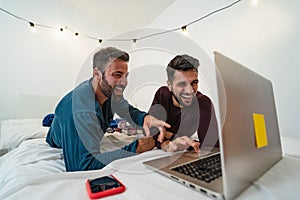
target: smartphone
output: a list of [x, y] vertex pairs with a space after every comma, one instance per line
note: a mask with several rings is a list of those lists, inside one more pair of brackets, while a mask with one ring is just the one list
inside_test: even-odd
[[112, 175], [108, 175], [110, 176], [106, 176], [93, 179], [89, 179], [86, 181], [86, 185], [89, 197], [92, 199], [95, 199], [124, 192], [126, 188], [125, 187], [117, 178]]

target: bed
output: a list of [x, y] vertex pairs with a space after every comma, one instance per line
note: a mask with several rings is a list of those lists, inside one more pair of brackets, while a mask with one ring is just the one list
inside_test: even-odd
[[[151, 159], [172, 154], [161, 150], [154, 150], [135, 156], [114, 161], [101, 170], [78, 172], [66, 172], [61, 149], [52, 148], [45, 142], [45, 138], [48, 128], [42, 126], [42, 119], [16, 119], [14, 120], [2, 120], [0, 132], [0, 147], [2, 155], [0, 158], [0, 199], [6, 200], [25, 199], [81, 199], [89, 199], [86, 191], [85, 184], [86, 179], [112, 174], [125, 184], [126, 188], [126, 192], [113, 196], [107, 197], [107, 199], [170, 199], [174, 200], [179, 199], [211, 199], [204, 195], [169, 179], [145, 167], [141, 162]], [[298, 192], [300, 188], [300, 140], [294, 138], [282, 137], [282, 141], [284, 152], [284, 158], [270, 170], [240, 195], [237, 199], [295, 199], [299, 197]], [[115, 138], [102, 142], [114, 141], [114, 148], [125, 143], [132, 141], [135, 137], [107, 133], [106, 139], [110, 137]], [[103, 151], [109, 150], [110, 144], [104, 146]], [[118, 139], [122, 138], [118, 144]]]

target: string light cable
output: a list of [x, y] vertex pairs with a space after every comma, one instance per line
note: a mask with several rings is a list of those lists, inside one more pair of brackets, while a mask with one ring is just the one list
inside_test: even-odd
[[51, 28], [55, 28], [47, 25], [40, 24], [37, 24], [24, 18], [18, 16], [2, 8], [0, 8], [0, 10], [18, 19], [26, 22], [29, 23], [30, 26], [33, 27], [38, 27]]
[[187, 27], [204, 19], [216, 13], [229, 8], [243, 0], [238, 0], [234, 2], [229, 5], [216, 10], [204, 16], [189, 23], [183, 26], [177, 28], [171, 29], [161, 32], [155, 33], [138, 38], [138, 40], [144, 39], [146, 38], [153, 37], [159, 35], [168, 33], [180, 30], [185, 31], [187, 30]]
[[[180, 27], [175, 28], [151, 34], [136, 38], [120, 38], [108, 39], [98, 38], [91, 36], [83, 34], [81, 34], [81, 36], [89, 39], [95, 40], [101, 43], [104, 41], [111, 41], [122, 42], [131, 41], [135, 43], [139, 40], [142, 40], [147, 38], [156, 36], [169, 33], [171, 32], [180, 31], [178, 30], [186, 31], [188, 26], [190, 26], [212, 15], [222, 11], [231, 7], [242, 1], [243, 0], [238, 0], [226, 6], [213, 11], [209, 13], [204, 16], [197, 19], [188, 23], [187, 24]], [[5, 13], [10, 15], [13, 17], [26, 22], [29, 23], [30, 27], [40, 27], [52, 29], [57, 29], [61, 31], [67, 30], [73, 32], [73, 33], [76, 37], [79, 36], [79, 32], [75, 31], [69, 27], [68, 26], [57, 28], [52, 26], [41, 24], [39, 24], [16, 15], [0, 7], [0, 10]]]

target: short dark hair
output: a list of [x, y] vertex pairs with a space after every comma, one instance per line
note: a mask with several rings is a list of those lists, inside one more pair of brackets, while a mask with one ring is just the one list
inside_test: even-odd
[[114, 47], [107, 47], [99, 50], [99, 51], [94, 54], [93, 61], [93, 68], [95, 68], [97, 67], [100, 71], [102, 74], [105, 70], [106, 64], [107, 64], [110, 58], [117, 59], [121, 59], [122, 61], [129, 62], [129, 54], [121, 50]]
[[185, 55], [178, 55], [173, 58], [169, 63], [166, 70], [167, 72], [168, 80], [173, 83], [175, 70], [183, 71], [187, 71], [195, 69], [198, 73], [198, 68], [200, 64], [199, 65], [199, 60], [192, 57], [188, 55], [184, 54]]

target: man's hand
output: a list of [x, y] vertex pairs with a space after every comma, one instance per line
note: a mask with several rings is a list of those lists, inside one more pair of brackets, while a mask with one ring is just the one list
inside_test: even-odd
[[162, 144], [161, 147], [163, 149], [168, 152], [171, 152], [185, 150], [190, 146], [192, 146], [197, 154], [198, 153], [200, 152], [200, 143], [195, 141], [191, 139], [186, 136], [182, 136], [182, 137], [177, 138], [173, 141], [168, 141]]
[[148, 151], [154, 148], [155, 144], [155, 142], [153, 138], [154, 137], [149, 136], [151, 137], [143, 137], [139, 139], [138, 140], [138, 144], [136, 149], [136, 153], [142, 153], [146, 151]]
[[164, 140], [166, 130], [165, 127], [170, 128], [171, 126], [167, 123], [161, 120], [159, 120], [154, 117], [150, 115], [146, 115], [148, 116], [145, 116], [143, 125], [144, 131], [145, 129], [146, 136], [150, 136], [150, 132], [149, 128], [153, 127], [154, 126], [158, 128], [160, 132], [158, 139], [159, 142], [163, 142], [163, 138]]

